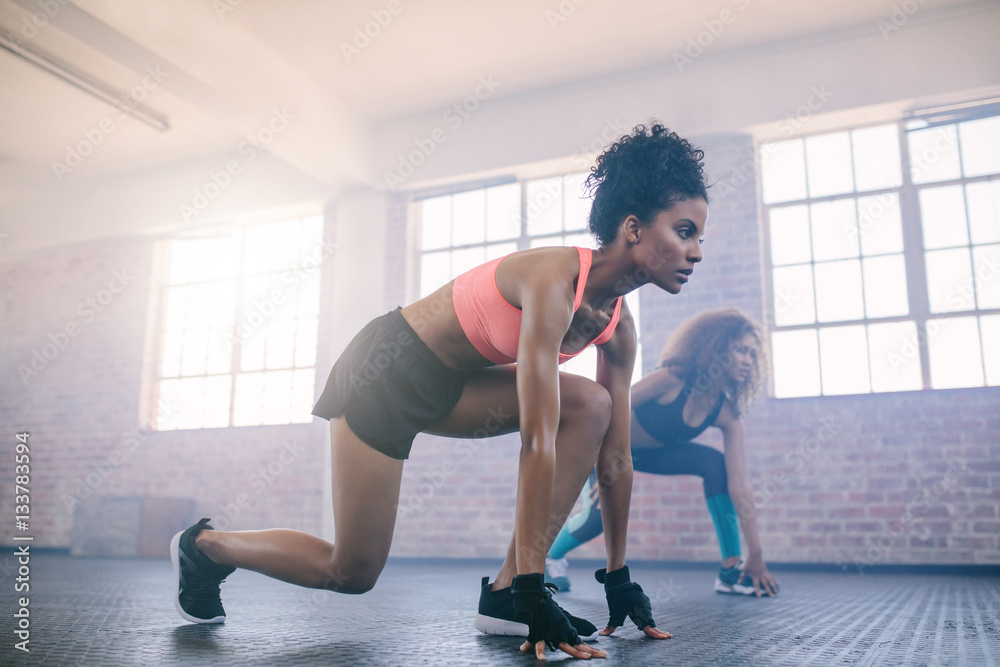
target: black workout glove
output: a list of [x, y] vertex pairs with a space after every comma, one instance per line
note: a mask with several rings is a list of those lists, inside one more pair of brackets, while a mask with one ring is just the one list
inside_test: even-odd
[[573, 647], [581, 643], [578, 635], [563, 612], [552, 599], [552, 594], [544, 584], [544, 575], [539, 573], [514, 576], [511, 588], [514, 610], [528, 613], [530, 618], [528, 640], [533, 644], [539, 641], [544, 641], [549, 649], [556, 650], [563, 641]]
[[630, 581], [629, 570], [626, 565], [619, 569], [609, 573], [603, 568], [595, 572], [595, 579], [604, 585], [609, 609], [609, 618], [608, 627], [621, 627], [628, 615], [640, 630], [648, 626], [655, 627], [655, 622], [652, 617], [650, 600], [643, 592], [639, 585]]

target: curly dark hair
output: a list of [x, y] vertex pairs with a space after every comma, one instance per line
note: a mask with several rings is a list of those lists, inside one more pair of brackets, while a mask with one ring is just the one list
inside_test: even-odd
[[[761, 326], [736, 308], [720, 308], [699, 313], [685, 321], [670, 335], [660, 355], [659, 367], [670, 367], [681, 379], [691, 383], [694, 389], [714, 396], [721, 392], [731, 401], [738, 416], [746, 413], [760, 392], [766, 375], [767, 364], [764, 332]], [[733, 362], [732, 348], [749, 333], [757, 342], [750, 373], [744, 382], [738, 383], [731, 380], [725, 372]]]
[[613, 241], [617, 236], [619, 224], [632, 213], [645, 224], [651, 223], [656, 214], [673, 206], [680, 200], [700, 198], [708, 200], [704, 174], [703, 151], [692, 147], [690, 143], [657, 122], [648, 128], [641, 124], [636, 126], [630, 135], [623, 136], [600, 155], [584, 184], [593, 201], [588, 228], [601, 246]]

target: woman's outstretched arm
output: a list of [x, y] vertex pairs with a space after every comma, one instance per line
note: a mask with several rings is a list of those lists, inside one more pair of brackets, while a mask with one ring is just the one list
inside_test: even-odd
[[769, 572], [763, 559], [762, 550], [756, 519], [756, 510], [753, 500], [753, 491], [746, 469], [742, 421], [735, 414], [728, 399], [722, 409], [716, 422], [723, 434], [727, 477], [729, 494], [737, 511], [740, 523], [747, 545], [748, 552], [744, 571], [751, 579], [758, 595], [765, 593], [772, 596], [778, 593], [778, 583]]

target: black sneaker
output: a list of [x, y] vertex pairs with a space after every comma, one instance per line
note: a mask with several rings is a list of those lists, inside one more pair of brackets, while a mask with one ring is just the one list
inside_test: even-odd
[[[482, 577], [481, 593], [476, 620], [476, 628], [484, 634], [506, 636], [527, 637], [529, 632], [528, 624], [529, 618], [527, 612], [517, 612], [513, 606], [513, 598], [510, 587], [492, 592], [488, 577]], [[559, 607], [566, 616], [582, 641], [593, 641], [597, 639], [599, 629], [587, 620], [577, 617]]]
[[208, 523], [209, 519], [204, 518], [195, 525], [175, 535], [170, 542], [170, 555], [175, 575], [175, 607], [182, 618], [195, 623], [224, 623], [226, 616], [221, 602], [219, 586], [236, 568], [215, 563], [197, 549], [195, 545], [195, 539], [202, 530], [214, 530]]

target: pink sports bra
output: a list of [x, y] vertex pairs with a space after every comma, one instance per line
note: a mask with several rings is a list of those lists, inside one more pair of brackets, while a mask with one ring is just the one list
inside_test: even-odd
[[[483, 264], [460, 275], [454, 280], [453, 301], [457, 316], [464, 332], [474, 346], [483, 356], [496, 364], [508, 364], [516, 361], [522, 313], [520, 309], [507, 302], [501, 294], [496, 283], [496, 268], [505, 256]], [[608, 325], [597, 337], [574, 354], [559, 353], [559, 364], [563, 363], [576, 356], [589, 346], [603, 344], [610, 339], [618, 323], [622, 301], [619, 297]], [[576, 247], [580, 261], [580, 270], [574, 300], [574, 313], [579, 308], [592, 262], [592, 249]]]

